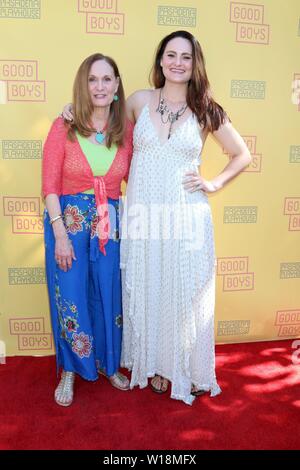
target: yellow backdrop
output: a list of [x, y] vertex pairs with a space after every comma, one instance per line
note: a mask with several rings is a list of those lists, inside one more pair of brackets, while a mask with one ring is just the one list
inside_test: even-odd
[[[51, 354], [53, 349], [45, 279], [42, 218], [43, 204], [40, 195], [40, 183], [42, 146], [52, 121], [71, 98], [73, 80], [78, 67], [84, 58], [97, 51], [115, 57], [121, 71], [127, 95], [137, 89], [148, 87], [148, 77], [155, 48], [162, 37], [176, 29], [186, 29], [196, 35], [204, 49], [209, 77], [216, 100], [221, 103], [246, 141], [253, 156], [253, 163], [240, 177], [210, 199], [213, 212], [218, 263], [217, 275], [216, 342], [240, 342], [300, 337], [300, 255], [299, 251], [300, 209], [299, 169], [300, 165], [299, 47], [300, 43], [300, 0], [262, 0], [258, 3], [219, 0], [0, 0], [0, 146], [2, 211], [0, 217], [1, 230], [0, 263], [1, 286], [0, 301], [0, 361], [5, 361], [5, 355]], [[225, 166], [228, 156], [210, 138], [206, 144], [203, 156], [203, 175], [209, 179]]]

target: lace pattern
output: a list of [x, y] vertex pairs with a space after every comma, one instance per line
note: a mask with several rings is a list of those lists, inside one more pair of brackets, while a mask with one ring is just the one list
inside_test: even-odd
[[[121, 244], [121, 260], [123, 291], [123, 318], [124, 322], [122, 360], [123, 365], [132, 370], [131, 386], [146, 387], [148, 377], [158, 374], [171, 380], [171, 397], [191, 405], [195, 397], [190, 394], [192, 384], [209, 391], [213, 397], [221, 391], [217, 383], [215, 373], [214, 336], [215, 256], [212, 218], [207, 196], [203, 192], [189, 193], [184, 190], [182, 180], [185, 173], [198, 167], [202, 148], [201, 132], [196, 118], [192, 116], [176, 129], [167, 142], [162, 144], [159, 140], [151, 120], [148, 106], [145, 106], [134, 129], [134, 151], [124, 207], [123, 225], [128, 225], [127, 214], [134, 205], [139, 204], [148, 209], [148, 226], [146, 232], [157, 223], [150, 210], [153, 204], [178, 208], [177, 219], [170, 219], [168, 209], [163, 212], [157, 240], [141, 236], [134, 239], [123, 237]], [[184, 237], [180, 239], [165, 239], [162, 227], [169, 226], [171, 235], [175, 231], [177, 222], [189, 234], [193, 233], [192, 240]]]

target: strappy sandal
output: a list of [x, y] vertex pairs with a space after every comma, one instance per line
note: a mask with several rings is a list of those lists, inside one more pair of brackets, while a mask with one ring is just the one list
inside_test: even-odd
[[55, 401], [58, 405], [66, 407], [71, 405], [73, 401], [74, 391], [74, 387], [75, 373], [73, 372], [62, 371], [61, 378], [61, 379], [55, 391], [54, 396]]
[[[155, 393], [162, 394], [167, 392], [168, 388], [168, 384], [169, 384], [168, 380], [163, 377], [159, 375], [155, 375], [152, 379], [150, 383], [151, 388]], [[159, 387], [157, 387], [154, 383], [158, 381], [159, 383]]]
[[109, 380], [112, 386], [122, 391], [126, 391], [130, 389], [130, 383], [127, 377], [123, 374], [119, 372], [117, 372], [111, 376], [107, 376], [107, 375], [103, 370], [99, 369], [98, 371], [100, 375], [102, 375]]
[[195, 385], [192, 385], [192, 388], [191, 395], [198, 397], [196, 396], [200, 396], [206, 393], [208, 391], [201, 389], [197, 389]]

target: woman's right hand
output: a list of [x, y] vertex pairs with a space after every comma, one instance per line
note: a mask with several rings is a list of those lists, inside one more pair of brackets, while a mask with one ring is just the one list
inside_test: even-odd
[[74, 249], [71, 241], [67, 235], [61, 237], [57, 237], [55, 241], [55, 259], [60, 269], [61, 269], [65, 272], [72, 268], [72, 261], [76, 259]]
[[65, 105], [63, 109], [62, 116], [65, 120], [70, 121], [70, 122], [73, 121], [73, 116], [72, 111], [73, 111], [71, 102], [70, 104]]

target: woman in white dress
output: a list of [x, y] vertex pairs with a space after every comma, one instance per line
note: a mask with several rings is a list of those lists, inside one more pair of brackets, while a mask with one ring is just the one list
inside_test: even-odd
[[[143, 90], [135, 92], [127, 100], [128, 117], [135, 123], [134, 136], [134, 151], [128, 183], [124, 208], [121, 249], [121, 263], [123, 283], [123, 331], [122, 364], [132, 371], [130, 388], [135, 386], [146, 387], [151, 376], [151, 389], [161, 394], [166, 392], [171, 382], [171, 397], [191, 404], [197, 395], [210, 391], [212, 397], [221, 392], [216, 380], [215, 369], [214, 337], [215, 273], [215, 256], [211, 212], [207, 195], [223, 188], [226, 183], [241, 172], [252, 161], [249, 152], [242, 138], [233, 127], [223, 108], [212, 99], [203, 56], [199, 42], [189, 32], [177, 31], [164, 38], [158, 47], [152, 71], [153, 90]], [[221, 173], [209, 181], [198, 174], [203, 145], [210, 131], [230, 156], [230, 161]]]
[[[153, 89], [136, 91], [127, 100], [128, 117], [135, 124], [134, 135], [134, 150], [123, 212], [121, 254], [123, 310], [123, 335], [121, 364], [132, 371], [130, 387], [146, 387], [151, 376], [151, 389], [158, 393], [166, 393], [171, 382], [171, 397], [191, 405], [195, 397], [209, 391], [212, 397], [220, 393], [215, 374], [214, 332], [215, 282], [215, 256], [212, 218], [207, 194], [220, 190], [230, 180], [239, 174], [251, 162], [251, 156], [242, 138], [233, 127], [223, 108], [213, 100], [205, 69], [204, 57], [199, 42], [187, 31], [176, 31], [165, 37], [158, 46], [152, 72]], [[210, 132], [230, 156], [229, 162], [222, 172], [209, 182], [198, 173], [204, 141]], [[70, 106], [64, 107], [64, 117], [71, 120]]]

